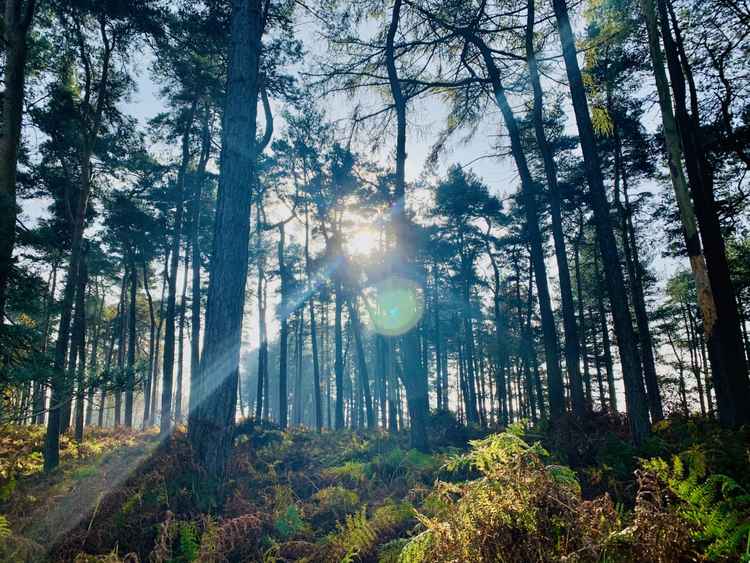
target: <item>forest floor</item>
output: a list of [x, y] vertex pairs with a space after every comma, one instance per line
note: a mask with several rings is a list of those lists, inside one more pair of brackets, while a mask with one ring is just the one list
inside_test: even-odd
[[239, 425], [228, 482], [218, 488], [192, 460], [184, 429], [180, 428], [166, 444], [153, 432], [137, 433], [124, 430], [92, 430], [83, 445], [64, 438], [60, 469], [46, 476], [42, 471], [43, 427], [5, 427], [0, 430], [0, 561], [149, 561], [154, 563], [201, 561], [371, 561], [386, 562], [489, 561], [750, 561], [750, 431], [728, 432], [703, 419], [672, 419], [658, 424], [650, 440], [637, 450], [628, 445], [624, 420], [595, 414], [584, 423], [567, 418], [555, 429], [515, 425], [503, 431], [468, 429], [443, 412], [431, 418], [431, 454], [408, 449], [407, 436], [381, 433], [286, 431], [245, 422]]

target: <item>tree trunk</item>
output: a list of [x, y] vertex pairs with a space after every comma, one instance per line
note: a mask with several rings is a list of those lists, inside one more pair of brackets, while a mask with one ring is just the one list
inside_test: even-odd
[[186, 247], [185, 258], [186, 256], [183, 274], [183, 284], [179, 314], [178, 331], [178, 349], [177, 376], [175, 394], [175, 422], [181, 422], [184, 417], [182, 407], [184, 372], [184, 338], [186, 318], [188, 275], [189, 269], [187, 259], [189, 253]]
[[61, 428], [62, 408], [66, 399], [65, 370], [65, 359], [68, 351], [73, 305], [82, 250], [82, 242], [86, 208], [88, 201], [88, 194], [79, 193], [76, 214], [76, 222], [73, 229], [73, 236], [67, 276], [61, 307], [61, 315], [54, 357], [52, 390], [48, 417], [47, 432], [45, 440], [45, 471], [51, 471], [59, 465], [59, 437]]
[[[692, 75], [681, 44], [680, 30], [675, 25], [675, 19], [670, 23], [670, 3], [666, 0], [658, 0], [657, 4], [662, 36], [675, 104], [677, 126], [683, 148], [690, 189], [701, 234], [709, 279], [715, 301], [717, 316], [712, 326], [710, 318], [706, 320], [710, 354], [720, 421], [724, 426], [736, 427], [750, 421], [750, 384], [745, 358], [736, 299], [726, 254], [726, 250], [714, 193], [714, 172], [702, 142], [696, 96], [693, 91]], [[686, 79], [691, 88], [691, 115], [686, 106]]]
[[127, 358], [126, 375], [125, 420], [125, 425], [128, 429], [133, 427], [134, 389], [135, 385], [135, 361], [137, 342], [137, 312], [136, 305], [137, 295], [138, 275], [134, 257], [130, 265], [130, 296], [129, 317], [130, 315]]
[[500, 283], [500, 272], [494, 256], [490, 248], [489, 243], [486, 243], [487, 252], [492, 266], [494, 286], [493, 307], [497, 344], [496, 375], [496, 386], [497, 390], [496, 394], [498, 399], [500, 422], [503, 426], [507, 426], [509, 422], [507, 398], [507, 388], [505, 378], [506, 354], [506, 337], [505, 324], [503, 318], [501, 306]]
[[143, 266], [143, 285], [147, 297], [149, 316], [149, 351], [148, 372], [146, 376], [144, 387], [144, 412], [142, 429], [148, 428], [151, 417], [151, 387], [153, 383], [153, 368], [155, 360], [155, 350], [156, 324], [154, 304], [149, 285], [149, 268], [148, 264], [144, 259]]
[[[76, 300], [76, 319], [74, 325], [74, 335], [78, 356], [78, 363], [75, 380], [76, 392], [76, 401], [74, 429], [74, 440], [80, 444], [83, 440], [85, 382], [86, 370], [86, 291], [88, 280], [86, 260], [84, 255], [81, 260], [78, 275], [78, 284]], [[75, 381], [71, 378], [71, 385]]]
[[543, 113], [543, 95], [534, 45], [534, 23], [535, 17], [534, 0], [528, 0], [526, 36], [526, 54], [530, 77], [534, 95], [534, 104], [532, 113], [536, 142], [542, 156], [547, 184], [554, 244], [559, 278], [565, 340], [564, 350], [566, 363], [566, 369], [570, 383], [572, 410], [578, 416], [583, 416], [587, 410], [581, 381], [579, 340], [568, 260], [562, 223], [561, 203], [557, 179], [557, 171], [552, 149], [549, 144], [544, 128]]
[[175, 359], [177, 282], [177, 276], [180, 254], [185, 193], [185, 183], [190, 157], [190, 133], [196, 112], [197, 100], [193, 100], [183, 121], [182, 146], [182, 156], [176, 184], [177, 197], [171, 249], [171, 261], [169, 273], [169, 291], [167, 300], [164, 351], [164, 360], [161, 405], [160, 432], [163, 436], [170, 432], [173, 420], [172, 398], [173, 390], [173, 380]]
[[127, 291], [128, 271], [126, 266], [123, 272], [123, 276], [120, 293], [119, 325], [118, 344], [117, 371], [117, 375], [115, 383], [115, 403], [114, 426], [118, 428], [121, 424], [123, 384], [122, 378], [125, 370], [127, 335], [129, 320], [127, 302]]
[[[279, 335], [279, 414], [278, 421], [281, 429], [286, 429], [288, 420], [288, 318], [291, 313], [289, 309], [289, 275], [285, 261], [285, 226], [282, 222], [279, 227], [278, 258], [281, 300], [279, 311], [280, 330]], [[337, 410], [338, 406], [338, 379], [337, 381]], [[343, 416], [343, 405], [342, 407], [342, 418]]]
[[[593, 405], [591, 386], [591, 377], [589, 369], [589, 363], [586, 340], [586, 334], [584, 308], [584, 300], [582, 288], [582, 277], [580, 265], [580, 247], [583, 240], [584, 230], [583, 218], [581, 216], [579, 233], [576, 239], [574, 253], [577, 298], [578, 304], [578, 315], [580, 330], [580, 350], [583, 361], [583, 366], [584, 370], [583, 375], [586, 391], [587, 408], [590, 410]], [[603, 402], [601, 407], [604, 408]]]
[[[405, 264], [410, 253], [408, 246], [410, 225], [405, 210], [405, 174], [406, 152], [406, 99], [403, 93], [396, 66], [396, 56], [394, 44], [401, 13], [402, 0], [395, 0], [386, 36], [385, 55], [390, 92], [394, 102], [397, 129], [396, 140], [396, 160], [394, 198], [395, 202], [392, 219], [396, 238], [401, 246], [400, 251], [400, 258]], [[401, 350], [404, 364], [403, 377], [407, 395], [407, 400], [411, 422], [410, 429], [411, 446], [424, 452], [429, 450], [426, 426], [429, 408], [426, 375], [419, 365], [417, 334], [414, 328], [401, 337]]]
[[335, 273], [334, 283], [335, 299], [334, 339], [335, 353], [334, 364], [336, 395], [335, 396], [335, 429], [339, 430], [344, 428], [344, 400], [343, 377], [344, 373], [343, 356], [342, 315], [344, 297], [342, 283], [339, 274]]
[[101, 337], [105, 301], [104, 288], [99, 296], [99, 283], [97, 283], [97, 289], [96, 296], [99, 300], [99, 306], [96, 315], [96, 323], [94, 329], [93, 340], [89, 364], [89, 383], [86, 398], [86, 403], [85, 426], [89, 426], [92, 424], [94, 401], [95, 389], [94, 380], [98, 378], [98, 356], [99, 344]]
[[[629, 201], [628, 180], [623, 160], [622, 145], [617, 122], [613, 126], [615, 180], [615, 204], [620, 218], [623, 247], [635, 314], [641, 359], [646, 387], [649, 408], [652, 422], [662, 421], [664, 416], [656, 368], [653, 345], [645, 301], [642, 266], [639, 259], [637, 242], [631, 216], [632, 212]], [[610, 115], [615, 115], [610, 85], [607, 84], [607, 102]], [[620, 197], [622, 191], [624, 204]]]
[[660, 108], [670, 176], [680, 215], [686, 247], [697, 292], [697, 298], [704, 320], [704, 329], [709, 345], [714, 350], [713, 357], [720, 353], [715, 328], [717, 314], [715, 301], [708, 275], [706, 263], [702, 250], [695, 213], [682, 163], [683, 150], [676, 120], [674, 116], [669, 84], [665, 70], [663, 56], [660, 46], [658, 24], [654, 0], [641, 0], [640, 4], [646, 24], [651, 62], [654, 73]]
[[578, 62], [574, 38], [569, 19], [566, 0], [552, 0], [558, 25], [569, 86], [584, 159], [584, 166], [590, 190], [591, 201], [604, 268], [605, 279], [612, 309], [625, 386], [629, 425], [634, 443], [640, 444], [651, 431], [640, 363], [618, 251], [611, 223], [609, 204], [607, 200], [596, 141], [588, 107], [584, 85]]
[[224, 478], [230, 453], [235, 418], [239, 357], [248, 261], [250, 198], [248, 187], [256, 183], [256, 163], [255, 140], [262, 27], [261, 0], [232, 0], [229, 64], [222, 136], [221, 166], [212, 258], [205, 323], [205, 340], [197, 391], [196, 410], [190, 413], [189, 436], [195, 457], [215, 477]]
[[[207, 102], [203, 118], [202, 143], [201, 154], [194, 178], [194, 186], [191, 219], [192, 277], [191, 284], [191, 331], [190, 354], [191, 392], [192, 397], [192, 380], [199, 371], [201, 336], [201, 250], [200, 239], [201, 209], [206, 168], [211, 155], [211, 135], [210, 126], [211, 112]], [[191, 398], [189, 405], [189, 409], [193, 408]]]
[[[475, 36], [471, 36], [471, 40], [480, 49], [494, 92], [495, 100], [502, 113], [511, 142], [511, 151], [521, 179], [522, 198], [526, 217], [526, 233], [528, 237], [536, 280], [542, 325], [548, 383], [548, 389], [551, 419], [558, 418], [565, 412], [565, 403], [562, 376], [559, 365], [559, 351], [556, 326], [550, 299], [544, 253], [539, 225], [539, 215], [535, 193], [535, 185], [525, 155], [517, 122], [506, 96], [504, 87], [501, 81], [499, 70], [496, 66], [491, 52], [485, 44]], [[580, 386], [580, 377], [577, 382]]]
[[162, 364], [160, 358], [162, 338], [161, 337], [164, 320], [165, 298], [168, 281], [168, 275], [170, 260], [170, 251], [167, 249], [164, 266], [160, 299], [159, 320], [156, 331], [156, 338], [154, 356], [154, 360], [152, 368], [151, 405], [151, 421], [153, 424], [157, 411], [158, 389], [158, 382]]
[[18, 149], [20, 144], [25, 82], [25, 69], [27, 57], [27, 37], [36, 6], [35, 0], [6, 0], [3, 25], [4, 53], [4, 91], [2, 97], [3, 112], [0, 136], [0, 330], [4, 323], [7, 287], [13, 263], [17, 206], [16, 201], [16, 180], [18, 160]]
[[[614, 377], [614, 369], [611, 350], [611, 345], [607, 320], [607, 316], [604, 304], [601, 287], [597, 287], [596, 289], [600, 328], [602, 335], [602, 343], [608, 387], [609, 401], [610, 412], [614, 414], [618, 413], [618, 402]], [[598, 253], [594, 252], [595, 281], [600, 284], [600, 274], [598, 258]]]
[[375, 429], [375, 415], [374, 415], [366, 357], [361, 331], [361, 325], [356, 305], [352, 303], [352, 297], [348, 297], [347, 304], [352, 325], [357, 353], [359, 380], [363, 391], [367, 425], [368, 429]]
[[303, 362], [304, 340], [304, 308], [299, 308], [296, 313], [295, 344], [295, 369], [294, 392], [292, 411], [292, 422], [294, 426], [300, 426], [302, 422], [302, 376]]

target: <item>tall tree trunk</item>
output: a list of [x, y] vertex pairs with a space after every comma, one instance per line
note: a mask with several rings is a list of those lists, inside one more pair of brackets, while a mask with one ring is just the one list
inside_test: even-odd
[[118, 338], [117, 375], [115, 383], [115, 401], [114, 426], [117, 427], [121, 426], [123, 383], [122, 378], [125, 370], [126, 354], [127, 334], [129, 322], [127, 302], [127, 289], [128, 273], [127, 266], [123, 272], [123, 276], [120, 293], [119, 325]]
[[304, 248], [305, 256], [306, 283], [307, 291], [310, 296], [309, 302], [311, 347], [313, 366], [313, 397], [315, 428], [317, 432], [322, 432], [322, 403], [321, 392], [320, 369], [316, 320], [315, 311], [315, 303], [311, 280], [312, 272], [311, 266], [309, 245], [310, 241], [309, 216], [309, 208], [306, 201], [305, 208], [305, 244]]
[[302, 421], [302, 379], [303, 357], [302, 359], [304, 344], [304, 308], [299, 308], [296, 313], [295, 344], [295, 370], [294, 393], [292, 409], [292, 422], [294, 426], [300, 426]]
[[[541, 318], [548, 380], [548, 389], [551, 419], [558, 418], [565, 412], [564, 390], [561, 371], [559, 365], [559, 349], [555, 319], [552, 311], [541, 234], [539, 227], [539, 215], [534, 184], [523, 148], [521, 137], [517, 122], [506, 96], [500, 73], [494, 61], [491, 51], [480, 39], [473, 35], [469, 38], [480, 50], [491, 82], [496, 103], [500, 109], [511, 141], [511, 150], [521, 181], [522, 196], [526, 219], [526, 234], [529, 240], [531, 257], [534, 267]], [[580, 376], [576, 381], [580, 386]]]
[[357, 351], [357, 361], [360, 383], [364, 397], [367, 425], [368, 429], [375, 429], [375, 417], [373, 409], [372, 399], [364, 345], [362, 337], [362, 331], [358, 311], [356, 306], [352, 301], [354, 298], [350, 296], [347, 300], [347, 304], [355, 340], [355, 344]]
[[136, 305], [137, 297], [138, 274], [134, 256], [130, 265], [130, 299], [129, 314], [130, 318], [128, 326], [129, 330], [126, 375], [125, 420], [125, 425], [128, 429], [133, 427], [134, 388], [135, 386], [135, 361], [137, 342], [137, 309]]
[[[584, 234], [584, 225], [583, 218], [581, 215], [580, 222], [579, 233], [575, 240], [574, 257], [578, 311], [578, 315], [580, 330], [580, 349], [583, 362], [584, 373], [583, 374], [586, 390], [587, 408], [590, 410], [593, 404], [591, 388], [591, 378], [589, 368], [589, 363], [586, 340], [586, 334], [584, 308], [584, 298], [582, 288], [582, 277], [580, 265], [580, 247], [582, 243]], [[603, 402], [601, 407], [604, 408]]]
[[[45, 316], [44, 326], [43, 330], [42, 351], [46, 354], [49, 344], [49, 333], [51, 321], [50, 306], [55, 300], [59, 266], [59, 261], [54, 261], [52, 265], [51, 280], [51, 287], [50, 291], [46, 297]], [[46, 384], [40, 382], [38, 386], [38, 390], [34, 400], [35, 419], [35, 423], [40, 425], [44, 423], [46, 406]], [[0, 311], [1, 316], [3, 311]]]
[[567, 374], [570, 382], [572, 410], [578, 416], [584, 416], [586, 409], [580, 370], [580, 353], [578, 331], [575, 314], [571, 280], [562, 222], [561, 202], [557, 179], [557, 169], [552, 150], [547, 139], [544, 127], [543, 110], [543, 95], [534, 45], [534, 25], [535, 17], [534, 0], [528, 0], [526, 35], [526, 55], [534, 97], [534, 104], [532, 113], [536, 142], [542, 156], [547, 184], [554, 244], [559, 278], [565, 340], [564, 348]]
[[197, 100], [194, 99], [183, 119], [182, 148], [181, 161], [176, 184], [177, 197], [171, 249], [171, 260], [169, 274], [169, 290], [166, 308], [163, 375], [161, 405], [160, 431], [163, 436], [170, 432], [174, 418], [172, 404], [174, 366], [175, 362], [177, 279], [182, 235], [182, 224], [184, 208], [185, 188], [187, 171], [190, 161], [190, 133], [196, 112]]
[[94, 381], [98, 376], [98, 354], [99, 342], [101, 335], [101, 326], [103, 323], [103, 314], [105, 302], [103, 291], [101, 297], [98, 290], [99, 286], [97, 282], [97, 289], [96, 296], [99, 300], [99, 306], [96, 315], [96, 322], [93, 331], [93, 339], [89, 364], [89, 383], [86, 395], [85, 427], [92, 424], [95, 389]]
[[153, 383], [155, 356], [156, 322], [154, 305], [152, 296], [149, 285], [149, 268], [148, 263], [144, 260], [142, 265], [143, 269], [143, 284], [147, 299], [149, 315], [149, 349], [148, 372], [145, 379], [144, 390], [144, 411], [142, 428], [145, 429], [150, 425], [151, 416], [151, 387]]
[[[698, 108], [691, 71], [682, 46], [680, 31], [670, 13], [671, 6], [668, 0], [658, 0], [657, 4], [662, 37], [674, 97], [676, 122], [684, 153], [689, 185], [701, 234], [709, 279], [716, 307], [716, 318], [711, 325], [711, 318], [704, 319], [707, 334], [720, 421], [725, 426], [736, 427], [750, 421], [750, 384], [741, 333], [739, 315], [714, 193], [714, 172], [702, 141]], [[691, 90], [691, 112], [686, 107], [686, 79]]]
[[[615, 205], [620, 218], [620, 227], [625, 260], [636, 319], [637, 333], [650, 413], [653, 422], [658, 422], [664, 418], [661, 396], [657, 376], [653, 345], [646, 306], [643, 283], [643, 273], [638, 254], [638, 247], [632, 222], [632, 209], [629, 202], [628, 180], [623, 159], [622, 143], [617, 122], [613, 128], [614, 154], [614, 193]], [[607, 104], [610, 115], [615, 115], [611, 86], [608, 82], [607, 87]]]
[[231, 448], [236, 406], [238, 369], [248, 261], [250, 202], [248, 186], [254, 186], [256, 181], [256, 163], [255, 140], [259, 78], [260, 43], [263, 27], [260, 0], [233, 0], [230, 27], [229, 64], [222, 136], [221, 169], [205, 325], [205, 341], [197, 390], [196, 412], [190, 412], [189, 437], [196, 458], [215, 477], [224, 477]]
[[343, 289], [340, 275], [337, 271], [334, 275], [335, 308], [334, 331], [334, 343], [335, 351], [334, 364], [336, 395], [335, 396], [335, 429], [339, 430], [344, 428], [345, 423], [344, 416], [344, 369], [343, 346], [342, 323], [343, 301], [344, 303]]
[[[194, 187], [191, 212], [191, 237], [192, 259], [191, 298], [191, 323], [190, 360], [191, 388], [192, 392], [192, 380], [199, 371], [201, 336], [201, 250], [200, 239], [201, 209], [203, 193], [203, 185], [206, 179], [205, 171], [211, 155], [211, 134], [210, 125], [211, 113], [208, 103], [205, 104], [203, 119], [201, 154], [194, 178]], [[192, 398], [188, 408], [192, 409]]]
[[[395, 203], [392, 220], [396, 237], [400, 245], [400, 259], [405, 263], [410, 253], [408, 246], [410, 223], [405, 211], [406, 202], [405, 197], [406, 131], [406, 106], [407, 100], [403, 93], [396, 65], [395, 39], [401, 15], [402, 0], [395, 0], [386, 36], [385, 56], [390, 92], [394, 102], [397, 129], [396, 138], [396, 161], [394, 197]], [[417, 334], [414, 328], [401, 337], [400, 347], [404, 363], [403, 376], [410, 418], [410, 438], [412, 447], [424, 451], [430, 450], [427, 434], [427, 418], [429, 410], [428, 388], [425, 373], [419, 366]]]
[[51, 471], [59, 465], [59, 438], [62, 422], [62, 410], [66, 399], [65, 362], [69, 343], [74, 299], [80, 260], [83, 229], [83, 218], [80, 219], [80, 229], [77, 224], [74, 228], [71, 253], [61, 307], [61, 314], [53, 366], [53, 377], [45, 442], [44, 466], [46, 471]]
[[[615, 414], [618, 412], [618, 402], [614, 377], [614, 369], [612, 357], [608, 323], [601, 287], [599, 285], [596, 289], [600, 328], [602, 335], [602, 342], [605, 366], [607, 377], [610, 413]], [[594, 252], [595, 281], [600, 285], [600, 274], [598, 257], [598, 253]]]
[[682, 163], [683, 149], [673, 109], [669, 83], [664, 66], [663, 54], [660, 46], [658, 22], [654, 0], [641, 0], [640, 3], [646, 24], [651, 62], [654, 75], [659, 102], [671, 181], [679, 210], [685, 243], [697, 292], [697, 298], [704, 320], [704, 329], [709, 345], [713, 349], [712, 357], [716, 357], [722, 351], [718, 346], [719, 331], [716, 330], [717, 310], [698, 231], [694, 207], [690, 197], [690, 191]]
[[442, 410], [443, 406], [443, 393], [447, 391], [443, 389], [442, 380], [442, 347], [440, 325], [439, 302], [439, 274], [436, 262], [433, 266], [433, 298], [432, 302], [433, 324], [433, 332], [435, 355], [435, 378], [436, 400], [437, 411]]
[[479, 413], [477, 407], [476, 376], [474, 368], [473, 326], [471, 315], [471, 304], [469, 283], [469, 278], [472, 274], [472, 267], [463, 247], [463, 236], [461, 236], [461, 286], [463, 302], [463, 311], [461, 327], [463, 329], [464, 341], [463, 355], [464, 359], [464, 377], [466, 394], [465, 399], [467, 424], [479, 424]]
[[625, 386], [629, 425], [633, 441], [639, 445], [651, 431], [638, 349], [636, 343], [619, 255], [611, 223], [609, 204], [607, 200], [596, 141], [587, 102], [585, 89], [577, 58], [574, 36], [570, 24], [566, 0], [552, 0], [555, 11], [569, 85], [584, 161], [584, 166], [589, 186], [597, 233], [597, 238], [603, 260], [605, 279], [612, 309]]
[[255, 240], [257, 260], [257, 296], [259, 336], [256, 406], [255, 417], [258, 421], [262, 420], [267, 409], [267, 400], [264, 405], [264, 396], [268, 396], [268, 353], [266, 308], [267, 302], [267, 286], [265, 274], [266, 262], [265, 251], [262, 246], [263, 204], [263, 193], [258, 195], [256, 206], [256, 229]]
[[16, 180], [23, 109], [27, 53], [27, 38], [36, 5], [35, 0], [6, 0], [3, 22], [4, 56], [4, 90], [2, 98], [3, 110], [0, 134], [0, 330], [4, 324], [5, 308], [7, 288], [13, 261], [17, 207], [16, 198]]
[[[286, 429], [288, 420], [288, 318], [291, 313], [289, 309], [289, 274], [285, 261], [285, 226], [283, 222], [279, 226], [278, 259], [280, 282], [281, 303], [279, 309], [280, 332], [279, 337], [279, 414], [278, 421], [281, 429]], [[337, 380], [337, 410], [338, 408], [338, 384]], [[342, 418], [343, 416], [343, 404], [342, 406]]]
[[177, 376], [175, 394], [175, 422], [181, 422], [184, 418], [182, 406], [184, 371], [184, 346], [187, 300], [188, 273], [189, 269], [187, 259], [189, 253], [186, 247], [185, 257], [186, 256], [183, 273], [183, 285], [179, 312], [178, 333], [178, 349]]
[[493, 301], [493, 308], [497, 346], [496, 371], [496, 384], [499, 409], [499, 421], [503, 426], [507, 426], [509, 422], [507, 398], [507, 388], [505, 379], [506, 359], [506, 336], [505, 323], [503, 317], [501, 305], [501, 299], [500, 272], [497, 262], [488, 242], [486, 242], [486, 247], [493, 271], [494, 290]]
[[72, 372], [71, 386], [75, 384], [76, 403], [74, 429], [74, 438], [77, 443], [81, 443], [83, 439], [85, 382], [86, 368], [86, 292], [88, 280], [88, 274], [85, 256], [81, 260], [79, 267], [76, 303], [76, 319], [74, 323], [74, 335], [78, 357], [77, 371]]
[[160, 372], [162, 364], [160, 360], [161, 346], [162, 340], [161, 336], [164, 323], [165, 297], [167, 289], [170, 260], [170, 253], [167, 248], [162, 278], [162, 285], [160, 298], [159, 315], [159, 319], [156, 332], [156, 338], [154, 356], [154, 360], [152, 368], [151, 405], [151, 422], [152, 424], [157, 414], [158, 388], [158, 384]]

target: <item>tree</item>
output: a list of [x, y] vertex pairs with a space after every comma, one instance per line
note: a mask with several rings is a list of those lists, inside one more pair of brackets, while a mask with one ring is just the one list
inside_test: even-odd
[[[75, 51], [64, 51], [63, 66], [63, 85], [60, 95], [69, 112], [65, 121], [54, 131], [58, 135], [65, 135], [73, 150], [72, 163], [75, 167], [75, 182], [70, 187], [73, 195], [68, 214], [71, 227], [71, 248], [55, 351], [54, 368], [59, 374], [63, 371], [68, 350], [73, 304], [93, 179], [92, 160], [96, 152], [107, 146], [101, 142], [107, 125], [120, 116], [114, 104], [127, 90], [127, 78], [116, 69], [117, 59], [126, 60], [128, 55], [127, 48], [153, 17], [152, 9], [136, 3], [126, 7], [109, 5], [93, 6], [64, 6], [59, 13], [60, 26], [70, 35], [69, 40]], [[53, 385], [45, 448], [45, 469], [52, 470], [59, 464], [60, 407], [63, 403], [63, 389], [59, 383]], [[69, 62], [74, 52], [78, 58], [77, 62], [83, 75], [83, 87], [80, 93], [72, 77]], [[92, 43], [90, 37], [94, 33], [98, 43]]]
[[257, 0], [233, 0], [230, 25], [229, 65], [222, 135], [221, 170], [205, 323], [205, 343], [198, 376], [191, 387], [195, 407], [189, 418], [189, 435], [196, 459], [215, 477], [223, 477], [230, 453], [235, 415], [240, 341], [248, 257], [250, 189], [256, 180], [255, 138], [258, 96], [260, 87], [259, 70], [262, 36], [269, 5]]
[[578, 63], [575, 42], [569, 18], [566, 0], [552, 0], [557, 21], [572, 101], [580, 138], [592, 207], [594, 213], [598, 244], [600, 245], [606, 283], [612, 310], [623, 372], [630, 429], [634, 441], [639, 444], [650, 432], [640, 361], [629, 310], [623, 275], [619, 260], [619, 254], [612, 228], [602, 175], [600, 160], [582, 77]]

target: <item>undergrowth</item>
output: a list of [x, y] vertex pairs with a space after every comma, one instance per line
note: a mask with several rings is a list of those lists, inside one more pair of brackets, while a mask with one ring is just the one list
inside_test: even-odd
[[[628, 447], [624, 421], [599, 414], [586, 421], [567, 420], [551, 431], [543, 425], [533, 428], [518, 424], [492, 435], [475, 428], [463, 429], [442, 412], [433, 418], [432, 443], [439, 446], [430, 454], [409, 450], [405, 436], [380, 433], [286, 431], [245, 421], [238, 428], [229, 479], [222, 490], [194, 463], [183, 428], [158, 448], [153, 434], [95, 433], [81, 446], [71, 446], [59, 473], [43, 476], [36, 460], [43, 434], [37, 427], [15, 428], [1, 438], [0, 464], [6, 497], [0, 502], [0, 561], [148, 562], [159, 563], [270, 561], [419, 563], [436, 561], [576, 562], [697, 561], [750, 561], [750, 506], [747, 432], [725, 432], [709, 421], [677, 418], [658, 425], [652, 438], [639, 451]], [[48, 514], [62, 512], [56, 520]]]

